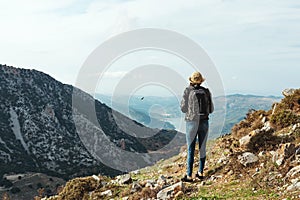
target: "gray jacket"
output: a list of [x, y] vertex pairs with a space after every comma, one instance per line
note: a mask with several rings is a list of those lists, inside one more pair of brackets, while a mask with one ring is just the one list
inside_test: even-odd
[[203, 115], [200, 115], [200, 113], [195, 113], [195, 111], [193, 109], [193, 105], [199, 102], [193, 102], [192, 103], [193, 99], [189, 99], [190, 91], [194, 89], [194, 86], [188, 86], [184, 91], [184, 92], [180, 107], [182, 112], [185, 113], [185, 120], [188, 121], [199, 120], [199, 116], [201, 120], [202, 119], [209, 119], [208, 116], [208, 115], [214, 111], [214, 107], [209, 89], [205, 88], [201, 86], [196, 87], [196, 89], [199, 88], [197, 89], [201, 88], [207, 91], [208, 99], [209, 99], [208, 103], [209, 102], [207, 110], [207, 114]]

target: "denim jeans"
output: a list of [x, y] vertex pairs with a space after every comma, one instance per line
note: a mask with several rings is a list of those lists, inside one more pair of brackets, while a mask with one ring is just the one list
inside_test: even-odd
[[208, 134], [208, 130], [209, 126], [208, 120], [200, 120], [198, 121], [186, 121], [186, 131], [187, 151], [187, 175], [190, 176], [192, 175], [194, 159], [194, 154], [195, 150], [196, 140], [198, 137], [199, 149], [199, 156], [200, 160], [198, 172], [203, 173], [206, 157], [206, 143]]

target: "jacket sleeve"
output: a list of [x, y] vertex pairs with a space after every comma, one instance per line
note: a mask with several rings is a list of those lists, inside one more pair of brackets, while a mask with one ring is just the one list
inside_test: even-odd
[[209, 113], [213, 113], [214, 109], [214, 106], [211, 93], [209, 90], [209, 100], [210, 104], [209, 107], [210, 105], [209, 109]]
[[188, 100], [189, 92], [189, 88], [186, 88], [184, 91], [184, 92], [181, 103], [180, 108], [181, 106], [181, 111], [184, 113], [186, 113], [188, 109]]

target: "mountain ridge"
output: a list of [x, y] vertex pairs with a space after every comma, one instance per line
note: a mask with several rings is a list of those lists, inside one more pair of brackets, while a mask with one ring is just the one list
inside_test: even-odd
[[[125, 144], [124, 149], [125, 152], [142, 153], [152, 152], [158, 150], [156, 154], [151, 153], [151, 157], [141, 161], [141, 165], [146, 165], [155, 162], [156, 160], [169, 154], [162, 154], [160, 149], [169, 143], [175, 136], [180, 138], [169, 153], [171, 155], [178, 152], [177, 145], [181, 146], [182, 134], [175, 131], [160, 130], [156, 130], [144, 127], [139, 123], [128, 118], [108, 107], [88, 94], [70, 85], [61, 83], [47, 74], [36, 70], [22, 69], [4, 65], [0, 65], [0, 162], [0, 186], [1, 188], [4, 174], [15, 173], [36, 172], [63, 178], [67, 179], [78, 176], [87, 175], [93, 173], [114, 176], [122, 173], [120, 170], [106, 166], [96, 158], [88, 148], [91, 148], [83, 143], [81, 136], [78, 133], [78, 128], [83, 124], [87, 135], [94, 134], [96, 130], [100, 130], [96, 125], [98, 122], [101, 126], [101, 134], [116, 148], [120, 148], [120, 142], [123, 138]], [[119, 122], [144, 130], [145, 133], [152, 134], [152, 138], [146, 139], [142, 138], [140, 132], [134, 132], [128, 133], [120, 127], [113, 115], [118, 117]], [[96, 122], [89, 116], [89, 112], [85, 110], [85, 105], [94, 104], [97, 117]], [[80, 105], [76, 105], [72, 104], [72, 95], [78, 97]], [[75, 127], [75, 116], [79, 127]], [[97, 135], [96, 140], [101, 139]], [[98, 144], [93, 144], [95, 148]], [[106, 152], [110, 152], [109, 148]]]

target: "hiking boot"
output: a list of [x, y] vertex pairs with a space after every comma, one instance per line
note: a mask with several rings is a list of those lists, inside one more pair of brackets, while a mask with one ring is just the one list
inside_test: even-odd
[[193, 182], [193, 179], [190, 177], [186, 175], [182, 178], [181, 177], [181, 181], [186, 182]]
[[197, 171], [196, 176], [197, 178], [201, 180], [205, 180], [204, 179], [203, 173], [198, 174], [200, 173], [198, 172]]

